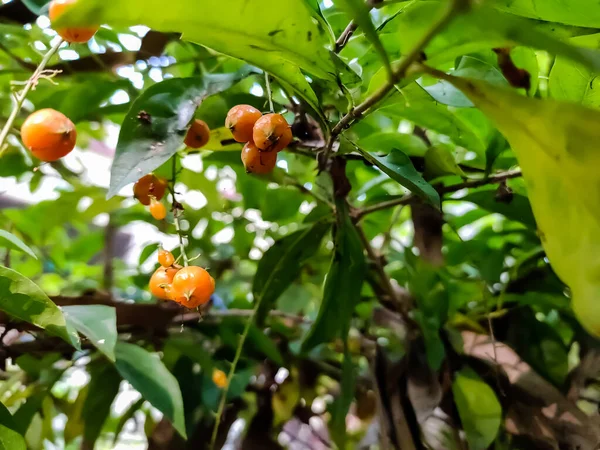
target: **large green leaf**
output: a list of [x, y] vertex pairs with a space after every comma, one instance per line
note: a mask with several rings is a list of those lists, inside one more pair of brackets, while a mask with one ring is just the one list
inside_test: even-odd
[[78, 4], [65, 20], [71, 23], [106, 23], [112, 26], [146, 25], [157, 31], [172, 32], [182, 32], [184, 39], [204, 45], [217, 51], [246, 61], [269, 72], [305, 99], [318, 111], [318, 101], [302, 71], [323, 79], [335, 80], [339, 71], [326, 48], [331, 44], [331, 36], [314, 9], [301, 0], [265, 0], [258, 3], [245, 0], [233, 0], [201, 6], [194, 0], [172, 0], [166, 8], [163, 0], [127, 0], [119, 3], [119, 9], [102, 0], [89, 0]]
[[67, 326], [72, 327], [89, 339], [91, 343], [95, 346], [112, 361], [115, 361], [114, 347], [117, 341], [116, 312], [114, 307], [102, 305], [76, 305], [62, 307], [67, 322]]
[[366, 160], [376, 166], [391, 178], [436, 207], [440, 207], [440, 198], [438, 193], [422, 176], [415, 168], [409, 157], [398, 149], [393, 149], [389, 154], [384, 157], [380, 157], [363, 150], [358, 147], [356, 148], [363, 156]]
[[335, 233], [335, 247], [332, 261], [327, 276], [323, 292], [323, 297], [318, 316], [302, 345], [303, 351], [307, 351], [322, 343], [327, 342], [339, 336], [345, 339], [348, 333], [353, 312], [360, 298], [362, 284], [365, 275], [366, 267], [361, 240], [348, 214], [346, 201], [339, 201], [336, 206], [339, 210], [337, 214], [338, 218]]
[[529, 98], [519, 95], [513, 91], [490, 86], [477, 80], [469, 80], [441, 75], [463, 91], [495, 124], [505, 136], [515, 152], [524, 175], [530, 200], [543, 246], [556, 273], [571, 288], [573, 308], [582, 324], [592, 333], [600, 336], [600, 309], [597, 300], [600, 289], [597, 275], [600, 270], [597, 244], [600, 233], [600, 177], [596, 169], [600, 163], [600, 154], [596, 145], [600, 140], [600, 111], [569, 103]]
[[502, 408], [494, 392], [472, 369], [467, 368], [457, 372], [452, 386], [452, 390], [458, 411], [471, 450], [484, 450], [495, 440], [502, 420]]
[[[452, 61], [455, 57], [490, 48], [513, 46], [515, 42], [563, 56], [592, 68], [600, 68], [600, 52], [574, 47], [559, 39], [569, 31], [563, 31], [559, 24], [547, 24], [501, 12], [485, 5], [475, 5], [470, 12], [458, 16], [441, 32], [436, 35], [425, 49], [428, 64], [435, 65]], [[398, 58], [413, 48], [431, 26], [432, 18], [440, 17], [447, 5], [447, 1], [420, 0], [408, 2], [399, 11], [396, 16], [382, 27], [381, 38], [391, 58]], [[367, 59], [372, 59], [374, 55], [367, 55]], [[557, 2], [546, 2], [558, 6]], [[561, 4], [560, 11], [566, 9]], [[503, 2], [510, 4], [515, 2]]]
[[112, 364], [95, 364], [91, 369], [91, 380], [88, 386], [88, 391], [81, 412], [84, 423], [84, 439], [86, 443], [93, 447], [100, 434], [103, 426], [110, 414], [112, 404], [119, 391], [121, 381], [121, 377], [115, 368]]
[[450, 137], [456, 144], [482, 155], [485, 150], [485, 145], [475, 131], [457, 115], [452, 112], [448, 107], [433, 100], [429, 94], [420, 86], [416, 83], [412, 83], [392, 95], [381, 104], [380, 111], [387, 115], [395, 115], [409, 120], [419, 125]]
[[[451, 73], [453, 76], [479, 79], [501, 86], [508, 86], [507, 82], [500, 71], [492, 65], [473, 57], [466, 56], [461, 59], [457, 69]], [[459, 90], [450, 83], [444, 80], [440, 80], [437, 84], [422, 87], [426, 91], [438, 102], [446, 105], [458, 107], [473, 107], [472, 102]]]
[[483, 189], [477, 191], [471, 192], [459, 200], [471, 202], [488, 211], [501, 214], [508, 218], [522, 223], [531, 228], [535, 229], [536, 224], [533, 212], [529, 200], [524, 195], [513, 193], [510, 202], [497, 201], [495, 189]]
[[[225, 90], [249, 74], [253, 69], [245, 68], [235, 73], [206, 75], [202, 77], [166, 80], [149, 88], [134, 102], [122, 125], [111, 171], [111, 179], [107, 197], [112, 197], [128, 184], [136, 181], [144, 175], [158, 168], [168, 160], [182, 147], [184, 136], [198, 106], [206, 97]], [[148, 114], [147, 118], [139, 118], [142, 113]]]
[[0, 450], [26, 450], [26, 445], [24, 437], [16, 431], [17, 426], [13, 418], [13, 417], [4, 404], [0, 403]]
[[0, 266], [0, 309], [13, 317], [35, 325], [46, 330], [50, 333], [63, 339], [70, 344], [79, 347], [79, 341], [77, 334], [67, 330], [65, 318], [60, 310], [37, 285], [14, 270]]
[[272, 308], [277, 299], [291, 284], [298, 276], [305, 262], [309, 258], [319, 249], [322, 238], [331, 226], [326, 222], [316, 222], [315, 224], [299, 230], [275, 242], [273, 246], [266, 251], [259, 263], [253, 284], [254, 301], [260, 301], [261, 305], [257, 313], [257, 319], [260, 324]]
[[20, 251], [25, 253], [36, 259], [37, 257], [31, 248], [24, 243], [18, 238], [11, 233], [4, 230], [0, 230], [0, 247]]
[[122, 342], [118, 342], [115, 348], [117, 369], [123, 378], [129, 382], [149, 402], [169, 419], [181, 436], [186, 437], [183, 403], [180, 389], [176, 379], [163, 364], [158, 355], [150, 353], [139, 346]]
[[600, 28], [600, 4], [595, 0], [568, 0], [567, 2], [543, 0], [489, 0], [489, 5], [493, 6], [500, 10], [513, 14], [539, 20], [592, 28]]
[[[563, 57], [557, 57], [552, 67], [549, 77], [549, 87], [551, 96], [555, 99], [579, 103], [585, 106], [596, 108], [600, 108], [600, 80], [596, 73], [580, 64], [574, 63]], [[600, 34], [584, 35], [569, 40], [575, 45], [592, 48], [599, 48], [600, 44]]]

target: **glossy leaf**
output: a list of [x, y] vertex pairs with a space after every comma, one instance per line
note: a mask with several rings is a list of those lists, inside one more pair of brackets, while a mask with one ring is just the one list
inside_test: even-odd
[[478, 81], [449, 77], [449, 81], [462, 90], [495, 124], [505, 136], [516, 154], [524, 175], [539, 234], [551, 264], [557, 275], [570, 286], [572, 294], [572, 306], [580, 321], [589, 332], [600, 336], [600, 319], [596, 298], [600, 289], [596, 275], [598, 269], [595, 247], [589, 243], [595, 242], [600, 232], [600, 194], [597, 189], [599, 181], [595, 168], [600, 161], [596, 143], [600, 141], [600, 130], [596, 125], [600, 120], [600, 111], [568, 103], [528, 98], [509, 90], [499, 89]]
[[67, 322], [67, 326], [73, 328], [84, 335], [99, 350], [106, 355], [108, 359], [114, 362], [115, 358], [114, 350], [118, 335], [116, 324], [116, 311], [114, 307], [102, 305], [76, 305], [63, 307], [63, 312]]
[[366, 160], [376, 166], [390, 177], [411, 191], [436, 207], [440, 207], [440, 200], [439, 195], [435, 189], [428, 183], [423, 178], [413, 165], [409, 157], [397, 149], [393, 149], [387, 156], [383, 157], [376, 156], [357, 147], [357, 150], [364, 156]]
[[494, 392], [472, 369], [466, 368], [456, 374], [452, 387], [452, 391], [458, 411], [470, 448], [474, 450], [484, 450], [495, 440], [502, 420], [502, 409]]
[[266, 251], [259, 263], [254, 280], [252, 290], [255, 302], [260, 301], [261, 305], [257, 313], [257, 319], [260, 324], [272, 308], [277, 299], [290, 285], [298, 276], [306, 260], [310, 258], [319, 248], [323, 237], [330, 227], [329, 223], [321, 221], [297, 231], [275, 242], [273, 246]]
[[183, 403], [179, 386], [173, 375], [169, 372], [156, 354], [151, 354], [139, 346], [122, 342], [118, 342], [115, 349], [116, 359], [116, 367], [121, 376], [140, 392], [144, 398], [167, 417], [182, 437], [186, 438]]
[[75, 346], [79, 346], [79, 339], [76, 333], [71, 333], [67, 330], [65, 318], [60, 310], [37, 285], [16, 271], [0, 266], [0, 309], [15, 318], [30, 323], [39, 327]]
[[195, 0], [173, 0], [166, 9], [163, 0], [129, 0], [122, 2], [118, 10], [108, 6], [103, 0], [91, 0], [80, 3], [80, 7], [74, 9], [67, 20], [73, 23], [95, 23], [99, 21], [114, 26], [130, 26], [142, 23], [157, 31], [172, 32], [182, 32], [184, 39], [206, 46], [220, 52], [246, 61], [269, 72], [303, 98], [314, 108], [318, 110], [318, 100], [299, 68], [319, 78], [335, 81], [338, 71], [326, 47], [331, 44], [331, 35], [322, 24], [314, 9], [301, 0], [267, 0], [255, 5], [242, 0], [236, 0], [213, 5], [209, 8], [199, 8]]
[[18, 238], [15, 235], [4, 230], [0, 230], [0, 247], [19, 251], [25, 253], [34, 258], [37, 259], [37, 257], [31, 248], [24, 243]]
[[[115, 195], [124, 187], [159, 167], [173, 156], [183, 145], [183, 140], [197, 107], [206, 97], [224, 90], [251, 73], [251, 69], [245, 68], [232, 74], [206, 75], [202, 77], [166, 80], [147, 89], [133, 104], [122, 125], [111, 171], [110, 189], [107, 194], [109, 198]], [[144, 118], [144, 114], [149, 116]]]
[[307, 351], [322, 343], [330, 341], [336, 337], [342, 337], [343, 339], [347, 336], [353, 311], [359, 300], [366, 267], [362, 245], [359, 235], [347, 213], [347, 206], [341, 200], [336, 206], [340, 209], [335, 232], [335, 245], [333, 257], [326, 279], [323, 291], [323, 297], [317, 317], [302, 345], [302, 350]]

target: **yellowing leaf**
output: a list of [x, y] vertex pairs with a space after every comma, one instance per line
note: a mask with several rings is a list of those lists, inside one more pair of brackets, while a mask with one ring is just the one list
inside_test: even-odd
[[532, 207], [544, 248], [557, 275], [571, 288], [573, 309], [584, 327], [593, 334], [600, 336], [600, 282], [598, 278], [600, 271], [600, 176], [598, 169], [600, 162], [600, 111], [593, 110], [574, 104], [529, 98], [508, 89], [502, 89], [476, 80], [440, 75], [465, 93], [477, 107], [485, 113], [505, 136], [516, 154], [525, 178]]

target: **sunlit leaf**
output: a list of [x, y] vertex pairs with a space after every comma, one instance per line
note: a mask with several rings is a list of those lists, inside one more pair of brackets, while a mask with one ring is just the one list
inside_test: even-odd
[[169, 372], [156, 354], [151, 354], [139, 346], [122, 342], [118, 342], [115, 349], [116, 357], [116, 367], [122, 377], [141, 393], [144, 398], [167, 417], [182, 437], [186, 437], [183, 403], [179, 386], [173, 375]]
[[17, 237], [15, 235], [4, 230], [0, 230], [0, 247], [11, 249], [23, 252], [36, 259], [37, 257], [31, 248], [24, 243]]
[[75, 305], [63, 307], [63, 312], [67, 322], [67, 326], [73, 328], [84, 335], [88, 340], [112, 361], [115, 361], [114, 349], [117, 340], [116, 311], [114, 307], [102, 305]]
[[494, 392], [473, 370], [466, 368], [456, 374], [452, 387], [452, 392], [465, 433], [471, 449], [476, 450], [485, 450], [494, 440], [499, 430], [502, 418], [502, 409]]
[[35, 325], [46, 330], [50, 333], [61, 338], [70, 344], [79, 347], [79, 341], [77, 334], [67, 330], [65, 318], [60, 310], [37, 285], [16, 271], [0, 266], [0, 309], [15, 318]]

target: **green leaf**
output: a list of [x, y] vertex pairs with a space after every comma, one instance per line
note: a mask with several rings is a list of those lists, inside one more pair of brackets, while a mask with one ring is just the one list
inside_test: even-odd
[[46, 295], [41, 289], [30, 280], [13, 270], [0, 266], [0, 310], [18, 319], [35, 325], [46, 330], [51, 334], [59, 337], [75, 347], [79, 348], [79, 337], [74, 333], [67, 330], [65, 318], [60, 310]]
[[472, 369], [466, 368], [456, 373], [455, 379], [452, 386], [452, 390], [458, 411], [471, 450], [485, 450], [495, 439], [502, 421], [502, 409], [494, 392]]
[[91, 380], [88, 386], [88, 390], [82, 410], [82, 418], [84, 422], [84, 440], [92, 449], [99, 436], [105, 421], [110, 416], [111, 406], [118, 393], [121, 382], [121, 377], [115, 368], [112, 364], [104, 364], [100, 365], [94, 365], [91, 369]]
[[392, 70], [388, 55], [379, 38], [370, 16], [370, 9], [363, 0], [340, 0], [339, 2], [347, 11], [361, 31], [365, 34], [366, 37], [371, 43], [381, 59], [390, 79], [392, 78]]
[[393, 149], [389, 154], [384, 157], [379, 157], [361, 149], [360, 147], [355, 147], [367, 161], [376, 166], [391, 178], [436, 207], [440, 208], [440, 197], [436, 190], [428, 183], [423, 178], [413, 165], [409, 157], [398, 149]]
[[305, 262], [319, 249], [322, 238], [330, 227], [329, 223], [320, 221], [297, 231], [275, 242], [272, 247], [267, 250], [260, 261], [254, 279], [252, 290], [255, 302], [260, 300], [261, 304], [257, 314], [257, 323], [262, 323], [277, 299], [291, 284], [298, 276]]
[[[146, 90], [133, 104], [122, 125], [111, 171], [111, 179], [107, 197], [115, 196], [122, 188], [156, 169], [171, 158], [182, 146], [187, 129], [199, 104], [207, 97], [227, 89], [253, 71], [248, 68], [244, 68], [234, 74], [214, 74], [193, 78], [178, 78], [170, 79], [154, 85]], [[147, 120], [142, 120], [138, 117], [143, 111], [151, 117]]]
[[[600, 80], [596, 73], [580, 64], [574, 63], [563, 57], [556, 57], [549, 76], [549, 88], [551, 96], [555, 99], [579, 103], [585, 106], [591, 107], [596, 109], [600, 108]], [[600, 34], [593, 34], [591, 35], [581, 36], [570, 39], [573, 44], [588, 48], [598, 48], [600, 45]]]
[[16, 431], [17, 426], [13, 417], [4, 404], [0, 403], [0, 450], [25, 450], [27, 449], [24, 437]]
[[[460, 61], [459, 66], [452, 73], [453, 76], [478, 79], [483, 80], [495, 85], [502, 86], [508, 86], [507, 81], [499, 70], [493, 66], [476, 58], [468, 56], [464, 56]], [[441, 79], [438, 83], [428, 86], [421, 86], [438, 102], [447, 105], [457, 107], [472, 107], [473, 103], [459, 90], [450, 83]]]
[[424, 89], [416, 83], [411, 83], [385, 100], [378, 111], [388, 115], [396, 116], [407, 119], [416, 124], [450, 137], [454, 143], [478, 154], [484, 154], [485, 146], [482, 140], [469, 125], [445, 106], [434, 101]]
[[182, 437], [186, 438], [183, 404], [180, 388], [174, 376], [169, 372], [156, 354], [151, 354], [139, 346], [122, 342], [118, 342], [115, 348], [117, 369], [123, 378], [129, 382], [147, 401], [164, 414], [166, 418], [170, 420], [174, 427]]
[[221, 53], [241, 59], [268, 72], [307, 101], [314, 108], [319, 112], [318, 101], [302, 71], [326, 80], [335, 81], [338, 70], [330, 57], [327, 46], [331, 44], [331, 35], [314, 9], [303, 1], [293, 0], [264, 0], [259, 3], [249, 3], [245, 0], [233, 0], [221, 3], [214, 3], [207, 7], [198, 7], [196, 0], [172, 0], [166, 9], [163, 0], [129, 0], [121, 3], [119, 8], [113, 8], [102, 0], [90, 0], [82, 2], [70, 12], [63, 22], [73, 24], [107, 23], [112, 26], [121, 27], [143, 24], [157, 31], [170, 32], [182, 32], [184, 39], [206, 46]]
[[457, 175], [466, 179], [466, 176], [456, 162], [450, 146], [442, 144], [438, 144], [429, 148], [425, 155], [425, 165], [424, 178], [428, 180], [432, 180], [438, 177], [448, 175]]
[[22, 0], [23, 4], [36, 15], [40, 15], [46, 12], [47, 10], [47, 4], [50, 3], [50, 0]]
[[24, 243], [18, 238], [11, 233], [4, 230], [0, 230], [0, 247], [6, 248], [23, 252], [36, 259], [37, 257], [31, 248]]
[[530, 228], [535, 229], [536, 224], [531, 205], [527, 197], [513, 192], [511, 200], [508, 203], [496, 200], [496, 189], [483, 189], [477, 191], [471, 192], [459, 200], [464, 201], [471, 202], [488, 211], [501, 214], [509, 219], [522, 223]]
[[118, 335], [116, 324], [116, 311], [114, 307], [103, 305], [76, 305], [63, 307], [63, 312], [65, 316], [68, 327], [72, 327], [89, 339], [92, 344], [98, 348], [110, 360], [114, 362], [115, 358], [114, 350]]
[[569, 0], [568, 4], [558, 2], [542, 0], [513, 0], [509, 2], [502, 0], [491, 0], [488, 3], [498, 9], [513, 14], [528, 17], [533, 19], [592, 28], [600, 28], [600, 4], [595, 0]]
[[426, 143], [420, 138], [412, 134], [405, 134], [397, 132], [376, 132], [360, 138], [358, 142], [358, 146], [369, 152], [377, 152], [388, 153], [395, 149], [397, 149], [409, 156], [424, 157], [428, 147]]
[[366, 265], [361, 241], [357, 231], [348, 214], [348, 207], [344, 201], [339, 201], [336, 205], [338, 209], [338, 217], [337, 228], [335, 232], [335, 247], [332, 261], [327, 275], [323, 292], [323, 298], [317, 318], [302, 345], [302, 350], [307, 351], [322, 343], [330, 341], [338, 336], [343, 338], [347, 336], [354, 309], [360, 299], [361, 290], [366, 269]]
[[597, 299], [600, 288], [596, 275], [600, 269], [594, 244], [600, 232], [600, 193], [597, 188], [600, 182], [596, 168], [600, 162], [597, 144], [600, 140], [600, 111], [583, 107], [575, 104], [529, 98], [517, 94], [513, 91], [490, 86], [479, 81], [448, 77], [449, 81], [462, 90], [495, 124], [508, 140], [518, 159], [526, 182], [528, 194], [535, 217], [539, 234], [546, 253], [555, 272], [571, 289], [572, 306], [580, 322], [589, 332], [600, 336], [600, 317]]

